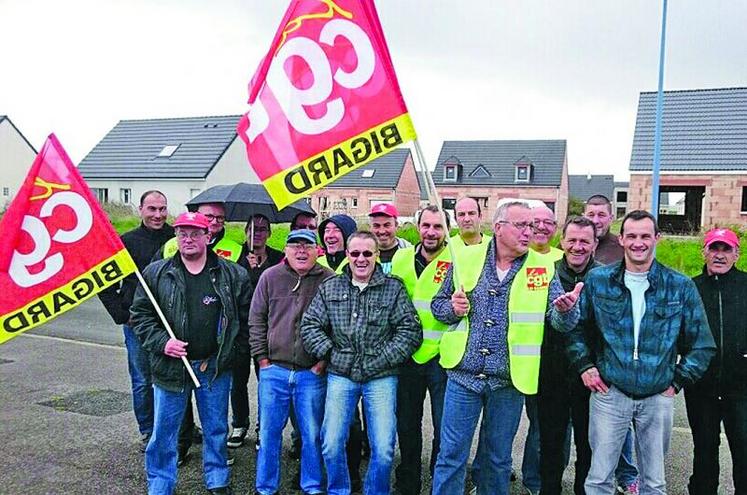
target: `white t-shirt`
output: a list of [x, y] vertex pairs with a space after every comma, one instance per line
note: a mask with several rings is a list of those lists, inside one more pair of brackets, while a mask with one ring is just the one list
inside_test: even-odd
[[648, 272], [639, 273], [626, 270], [624, 276], [624, 280], [625, 286], [631, 291], [632, 312], [634, 328], [634, 342], [633, 359], [638, 360], [638, 345], [641, 320], [646, 310], [645, 292], [650, 286], [647, 276]]

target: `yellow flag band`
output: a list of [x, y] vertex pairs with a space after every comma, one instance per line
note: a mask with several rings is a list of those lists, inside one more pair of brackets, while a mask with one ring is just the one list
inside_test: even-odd
[[59, 287], [19, 309], [0, 316], [0, 344], [69, 310], [134, 272], [136, 268], [134, 263], [127, 250], [123, 249], [117, 253], [67, 284]]
[[298, 164], [290, 167], [265, 180], [264, 185], [280, 210], [284, 207], [335, 181], [344, 175], [390, 152], [403, 143], [416, 139], [416, 134], [408, 113], [374, 127]]

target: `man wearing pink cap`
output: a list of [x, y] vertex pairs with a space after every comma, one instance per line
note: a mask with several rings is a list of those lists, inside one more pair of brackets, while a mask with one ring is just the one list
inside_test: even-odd
[[720, 424], [723, 423], [732, 456], [734, 493], [747, 494], [747, 317], [747, 273], [736, 269], [735, 264], [739, 257], [739, 237], [729, 229], [717, 228], [705, 233], [703, 254], [706, 262], [702, 274], [693, 279], [703, 301], [709, 323], [718, 350], [701, 380], [685, 388], [685, 396], [688, 419], [692, 431], [694, 447], [693, 470], [688, 486], [690, 495], [717, 494], [719, 481], [719, 460]]
[[391, 273], [392, 260], [398, 248], [411, 247], [412, 243], [395, 235], [398, 227], [398, 212], [395, 206], [390, 203], [380, 203], [373, 206], [369, 214], [372, 233], [376, 236], [378, 242], [380, 254], [378, 260], [385, 274]]
[[173, 331], [175, 338], [169, 335], [142, 287], [138, 286], [131, 309], [134, 329], [145, 351], [149, 351], [154, 393], [154, 425], [150, 441], [146, 449], [145, 460], [149, 494], [172, 494], [175, 488], [177, 477], [177, 438], [186, 407], [194, 386], [186, 373], [181, 358], [186, 357], [201, 385], [194, 391], [203, 431], [203, 463], [205, 484], [211, 494], [231, 494], [226, 442], [228, 431], [228, 404], [231, 385], [231, 369], [236, 353], [248, 354], [248, 317], [251, 294], [251, 283], [247, 272], [237, 264], [224, 259], [208, 248], [210, 220], [199, 211], [180, 214], [174, 224], [178, 246], [177, 254], [149, 265], [143, 272], [143, 276]]

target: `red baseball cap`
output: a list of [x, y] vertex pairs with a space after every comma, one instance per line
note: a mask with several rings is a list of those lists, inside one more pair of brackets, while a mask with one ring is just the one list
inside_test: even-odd
[[210, 222], [204, 214], [197, 212], [187, 212], [179, 215], [173, 225], [173, 227], [181, 227], [186, 226], [199, 228], [204, 229], [208, 229]]
[[738, 236], [730, 229], [717, 228], [709, 231], [705, 234], [704, 241], [704, 247], [708, 248], [712, 244], [718, 242], [722, 242], [733, 248], [738, 248], [740, 243]]
[[389, 203], [379, 203], [372, 207], [369, 216], [385, 215], [390, 217], [397, 218], [398, 216], [398, 212], [396, 208], [393, 204]]

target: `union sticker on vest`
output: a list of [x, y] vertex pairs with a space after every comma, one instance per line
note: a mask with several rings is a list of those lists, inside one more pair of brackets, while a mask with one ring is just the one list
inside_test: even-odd
[[433, 278], [433, 283], [441, 284], [445, 277], [449, 267], [451, 263], [447, 261], [439, 260], [437, 263], [435, 272]]
[[546, 267], [526, 267], [527, 285], [527, 289], [532, 291], [541, 290], [546, 290], [549, 286], [550, 280]]

